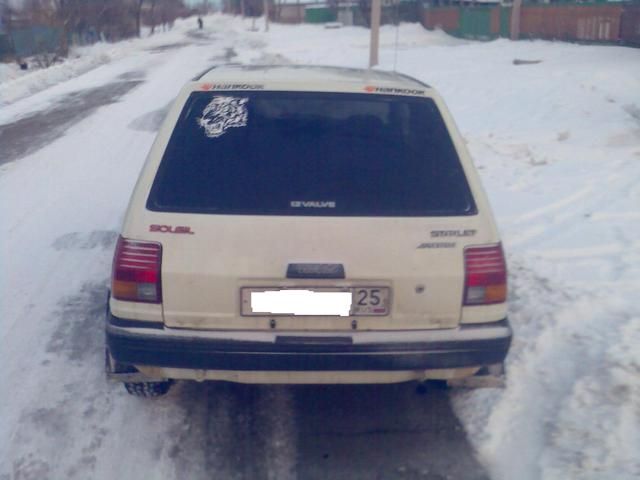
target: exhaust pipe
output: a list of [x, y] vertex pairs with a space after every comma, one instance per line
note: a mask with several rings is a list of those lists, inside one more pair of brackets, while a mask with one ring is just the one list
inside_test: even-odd
[[169, 380], [165, 378], [151, 378], [143, 374], [133, 366], [119, 363], [113, 358], [108, 350], [105, 351], [105, 372], [108, 380], [119, 382], [133, 383], [144, 382], [163, 382]]

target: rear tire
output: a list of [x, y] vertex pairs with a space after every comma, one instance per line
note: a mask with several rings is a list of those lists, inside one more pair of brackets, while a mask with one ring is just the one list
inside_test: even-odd
[[171, 385], [171, 381], [163, 381], [159, 382], [125, 382], [124, 386], [129, 394], [140, 397], [157, 397], [165, 395], [169, 390]]

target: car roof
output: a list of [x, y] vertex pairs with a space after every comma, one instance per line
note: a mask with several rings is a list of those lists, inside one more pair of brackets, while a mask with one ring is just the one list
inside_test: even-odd
[[373, 84], [378, 87], [404, 89], [419, 89], [432, 88], [428, 85], [407, 75], [396, 72], [368, 69], [351, 68], [334, 66], [284, 65], [250, 65], [229, 64], [211, 67], [192, 80], [199, 82], [233, 83], [244, 82], [256, 82], [264, 84], [286, 84], [290, 86], [300, 86], [300, 90], [305, 90], [310, 83], [317, 84], [323, 84], [327, 90], [331, 90], [332, 83], [338, 89], [343, 85], [364, 86]]

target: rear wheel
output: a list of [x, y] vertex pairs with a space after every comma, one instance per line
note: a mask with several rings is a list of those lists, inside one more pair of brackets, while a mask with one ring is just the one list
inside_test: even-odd
[[144, 397], [158, 397], [166, 394], [169, 390], [171, 385], [171, 381], [161, 381], [159, 382], [125, 382], [124, 385], [128, 393], [135, 396]]

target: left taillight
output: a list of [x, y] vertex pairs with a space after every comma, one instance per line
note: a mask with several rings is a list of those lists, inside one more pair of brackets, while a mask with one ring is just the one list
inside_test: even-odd
[[117, 243], [114, 255], [111, 286], [113, 298], [126, 301], [153, 303], [162, 303], [161, 280], [161, 268], [162, 246], [158, 243], [126, 239], [120, 236]]

